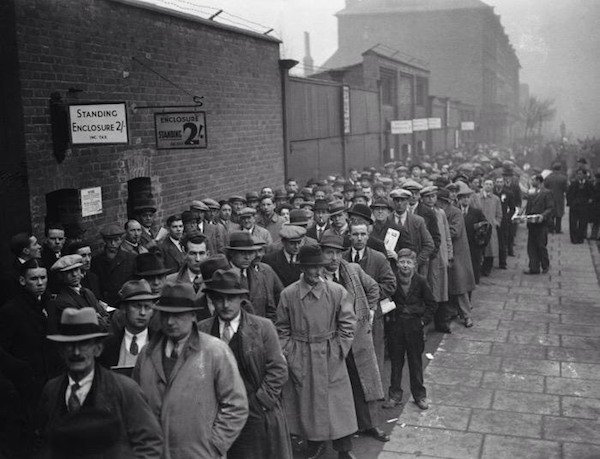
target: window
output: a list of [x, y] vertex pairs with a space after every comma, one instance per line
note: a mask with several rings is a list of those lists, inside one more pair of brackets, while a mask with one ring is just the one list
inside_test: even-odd
[[79, 190], [75, 189], [60, 189], [46, 194], [46, 208], [45, 225], [47, 226], [52, 223], [61, 223], [65, 228], [65, 234], [68, 239], [78, 239], [82, 237], [84, 231], [81, 226], [81, 205], [80, 201]]
[[427, 98], [427, 81], [425, 78], [421, 78], [417, 77], [416, 80], [416, 87], [415, 104], [418, 106], [425, 106]]
[[396, 72], [393, 70], [384, 68], [380, 68], [381, 93], [382, 97], [382, 105], [397, 106], [396, 81]]

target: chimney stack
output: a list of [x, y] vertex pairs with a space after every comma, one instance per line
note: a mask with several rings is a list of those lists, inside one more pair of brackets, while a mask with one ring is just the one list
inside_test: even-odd
[[303, 62], [304, 70], [304, 75], [307, 76], [311, 75], [314, 71], [314, 62], [311, 56], [310, 45], [310, 36], [309, 32], [305, 31], [304, 34], [304, 44], [305, 46]]

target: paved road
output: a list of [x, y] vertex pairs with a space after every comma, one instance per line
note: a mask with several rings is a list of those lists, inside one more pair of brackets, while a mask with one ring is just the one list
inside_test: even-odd
[[462, 458], [544, 458], [600, 458], [600, 290], [595, 268], [600, 262], [596, 244], [571, 245], [567, 234], [551, 235], [549, 245], [551, 268], [549, 275], [529, 276], [521, 274], [528, 261], [524, 248], [526, 229], [520, 228], [518, 258], [510, 258], [508, 271], [494, 270], [492, 276], [484, 279], [475, 294], [474, 328], [466, 329], [456, 324], [451, 335], [444, 337], [426, 371], [425, 381], [432, 407], [424, 413], [409, 402], [392, 430], [392, 440], [384, 446], [378, 458], [386, 459], [410, 457]]

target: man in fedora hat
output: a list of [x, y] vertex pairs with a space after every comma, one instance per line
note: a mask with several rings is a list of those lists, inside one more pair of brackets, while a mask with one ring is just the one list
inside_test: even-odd
[[168, 236], [161, 242], [159, 246], [162, 253], [165, 266], [173, 271], [179, 271], [185, 260], [185, 249], [181, 241], [183, 236], [184, 226], [182, 218], [180, 215], [170, 215], [166, 221], [166, 225], [168, 232]]
[[347, 213], [347, 209], [344, 203], [340, 200], [336, 200], [329, 203], [330, 227], [329, 229], [325, 231], [324, 235], [332, 234], [344, 237], [344, 248], [350, 248], [350, 239], [348, 234]]
[[57, 334], [48, 335], [49, 340], [56, 343], [67, 368], [66, 374], [54, 378], [46, 384], [41, 398], [39, 410], [43, 449], [53, 457], [87, 457], [94, 453], [113, 458], [149, 457], [160, 458], [163, 452], [163, 438], [159, 424], [138, 386], [128, 377], [114, 373], [95, 363], [102, 352], [103, 346], [102, 338], [107, 336], [99, 326], [96, 313], [92, 308], [73, 309], [69, 308], [63, 311]]
[[246, 312], [243, 308], [248, 290], [242, 286], [239, 276], [232, 270], [217, 270], [205, 284], [204, 290], [216, 310], [215, 317], [207, 319], [199, 323], [199, 330], [221, 339], [229, 345], [236, 359], [248, 396], [250, 415], [241, 433], [227, 453], [227, 457], [233, 459], [280, 459], [292, 458], [292, 451], [287, 424], [281, 398], [281, 390], [288, 377], [287, 364], [283, 357], [276, 330], [271, 321]]
[[123, 284], [130, 278], [134, 270], [135, 262], [135, 255], [127, 252], [121, 249], [122, 238], [125, 232], [121, 226], [117, 224], [110, 224], [100, 230], [104, 243], [104, 250], [100, 253], [92, 257], [91, 269], [98, 277], [100, 284], [100, 299], [111, 305], [118, 303], [118, 292]]
[[[263, 269], [254, 269], [256, 265], [254, 261], [256, 257], [256, 251], [262, 247], [255, 244], [253, 236], [246, 232], [239, 231], [230, 234], [229, 246], [226, 247], [226, 254], [231, 268], [240, 278], [242, 285], [249, 291], [247, 296], [251, 303], [256, 315], [274, 320], [278, 302], [283, 285], [273, 270], [268, 266]], [[264, 264], [259, 262], [260, 266]]]
[[183, 283], [165, 285], [157, 304], [152, 307], [159, 312], [161, 328], [139, 355], [133, 375], [145, 394], [152, 410], [159, 419], [165, 440], [165, 456], [173, 459], [194, 457], [215, 458], [224, 456], [242, 430], [248, 416], [248, 402], [243, 381], [238, 370], [236, 361], [227, 344], [220, 340], [199, 331], [196, 323], [197, 301], [192, 285]]
[[340, 458], [353, 458], [351, 436], [357, 429], [356, 417], [351, 385], [345, 360], [351, 348], [356, 326], [356, 317], [350, 295], [343, 286], [323, 279], [323, 271], [326, 261], [319, 246], [306, 245], [299, 248], [298, 263], [302, 272], [300, 279], [283, 290], [277, 312], [277, 328], [282, 349], [288, 363], [290, 378], [283, 391], [284, 401], [290, 432], [309, 441], [309, 457], [315, 458], [323, 454], [326, 440], [333, 440], [333, 446]]
[[182, 244], [185, 250], [185, 261], [180, 270], [176, 273], [171, 274], [167, 276], [167, 283], [183, 283], [192, 285], [197, 295], [200, 295], [203, 280], [200, 268], [202, 262], [208, 258], [210, 254], [207, 248], [207, 244], [205, 235], [196, 231], [195, 233], [186, 234], [182, 239]]
[[50, 332], [57, 330], [63, 310], [70, 308], [80, 309], [86, 307], [90, 307], [95, 311], [102, 328], [107, 331], [110, 322], [110, 318], [107, 311], [98, 301], [94, 294], [88, 289], [81, 286], [81, 282], [83, 275], [81, 269], [83, 262], [81, 255], [67, 255], [62, 257], [52, 265], [51, 271], [56, 274], [60, 286], [59, 292], [53, 300], [48, 304], [48, 324]]
[[104, 349], [99, 359], [100, 363], [109, 368], [113, 366], [128, 367], [134, 367], [140, 351], [147, 343], [152, 335], [149, 326], [153, 313], [152, 305], [159, 298], [159, 294], [153, 293], [150, 284], [144, 279], [126, 281], [119, 293], [120, 299], [119, 308], [123, 315], [124, 326], [105, 340]]
[[152, 199], [145, 199], [139, 201], [134, 207], [133, 211], [134, 217], [141, 225], [142, 229], [141, 242], [144, 247], [148, 249], [156, 245], [155, 239], [156, 233], [153, 227], [155, 215], [157, 210], [155, 201]]
[[[372, 323], [377, 310], [380, 297], [379, 287], [376, 281], [362, 270], [359, 264], [346, 261], [343, 257], [343, 241], [340, 236], [330, 235], [325, 235], [320, 242], [324, 258], [329, 263], [325, 266], [324, 277], [330, 281], [340, 284], [349, 292], [353, 302], [353, 310], [357, 319], [357, 323], [351, 348], [346, 357], [346, 364], [352, 388], [358, 426], [358, 430], [383, 442], [389, 441], [389, 436], [382, 430], [377, 427], [384, 421], [379, 418], [379, 410], [376, 402], [384, 398], [381, 376], [373, 342], [372, 331]], [[385, 264], [389, 267], [388, 262], [384, 260]]]
[[92, 251], [90, 243], [86, 241], [74, 241], [69, 243], [65, 246], [64, 253], [66, 255], [78, 254], [82, 257], [82, 264], [81, 268], [83, 277], [81, 281], [82, 286], [92, 291], [97, 298], [100, 298], [100, 285], [98, 277], [91, 269], [92, 255]]
[[317, 200], [313, 209], [314, 213], [314, 218], [315, 224], [307, 229], [307, 236], [319, 241], [326, 230], [329, 229], [329, 212], [327, 200]]
[[301, 226], [291, 225], [284, 225], [280, 231], [281, 242], [282, 248], [266, 255], [263, 259], [264, 263], [268, 264], [278, 276], [285, 288], [300, 278], [300, 270], [297, 264], [297, 258], [300, 248], [304, 243], [306, 235], [306, 229]]
[[135, 260], [135, 267], [133, 275], [133, 278], [138, 279], [143, 279], [148, 282], [149, 285], [153, 294], [159, 294], [167, 281], [167, 275], [173, 272], [173, 270], [165, 267], [162, 254], [158, 251], [154, 251], [152, 252], [138, 255]]

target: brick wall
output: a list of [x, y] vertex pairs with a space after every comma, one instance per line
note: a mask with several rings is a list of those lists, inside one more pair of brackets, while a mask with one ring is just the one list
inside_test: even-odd
[[[102, 186], [104, 211], [102, 215], [84, 218], [84, 226], [92, 237], [103, 223], [126, 219], [127, 181], [136, 177], [150, 177], [158, 203], [160, 219], [186, 208], [190, 200], [209, 196], [219, 198], [267, 185], [280, 187], [283, 181], [282, 110], [278, 42], [146, 9], [107, 0], [19, 0], [16, 4], [16, 24], [25, 128], [26, 150], [33, 229], [41, 235], [45, 211], [45, 194], [58, 189]], [[128, 108], [129, 144], [117, 146], [73, 146], [59, 165], [53, 157], [48, 99], [53, 91], [59, 91], [67, 101], [75, 103], [125, 101]], [[137, 106], [193, 104], [191, 97], [134, 61], [135, 57], [194, 95], [203, 96], [207, 122], [208, 148], [192, 150], [156, 150], [153, 110], [132, 109]], [[69, 87], [84, 90], [75, 96], [68, 96]]]

